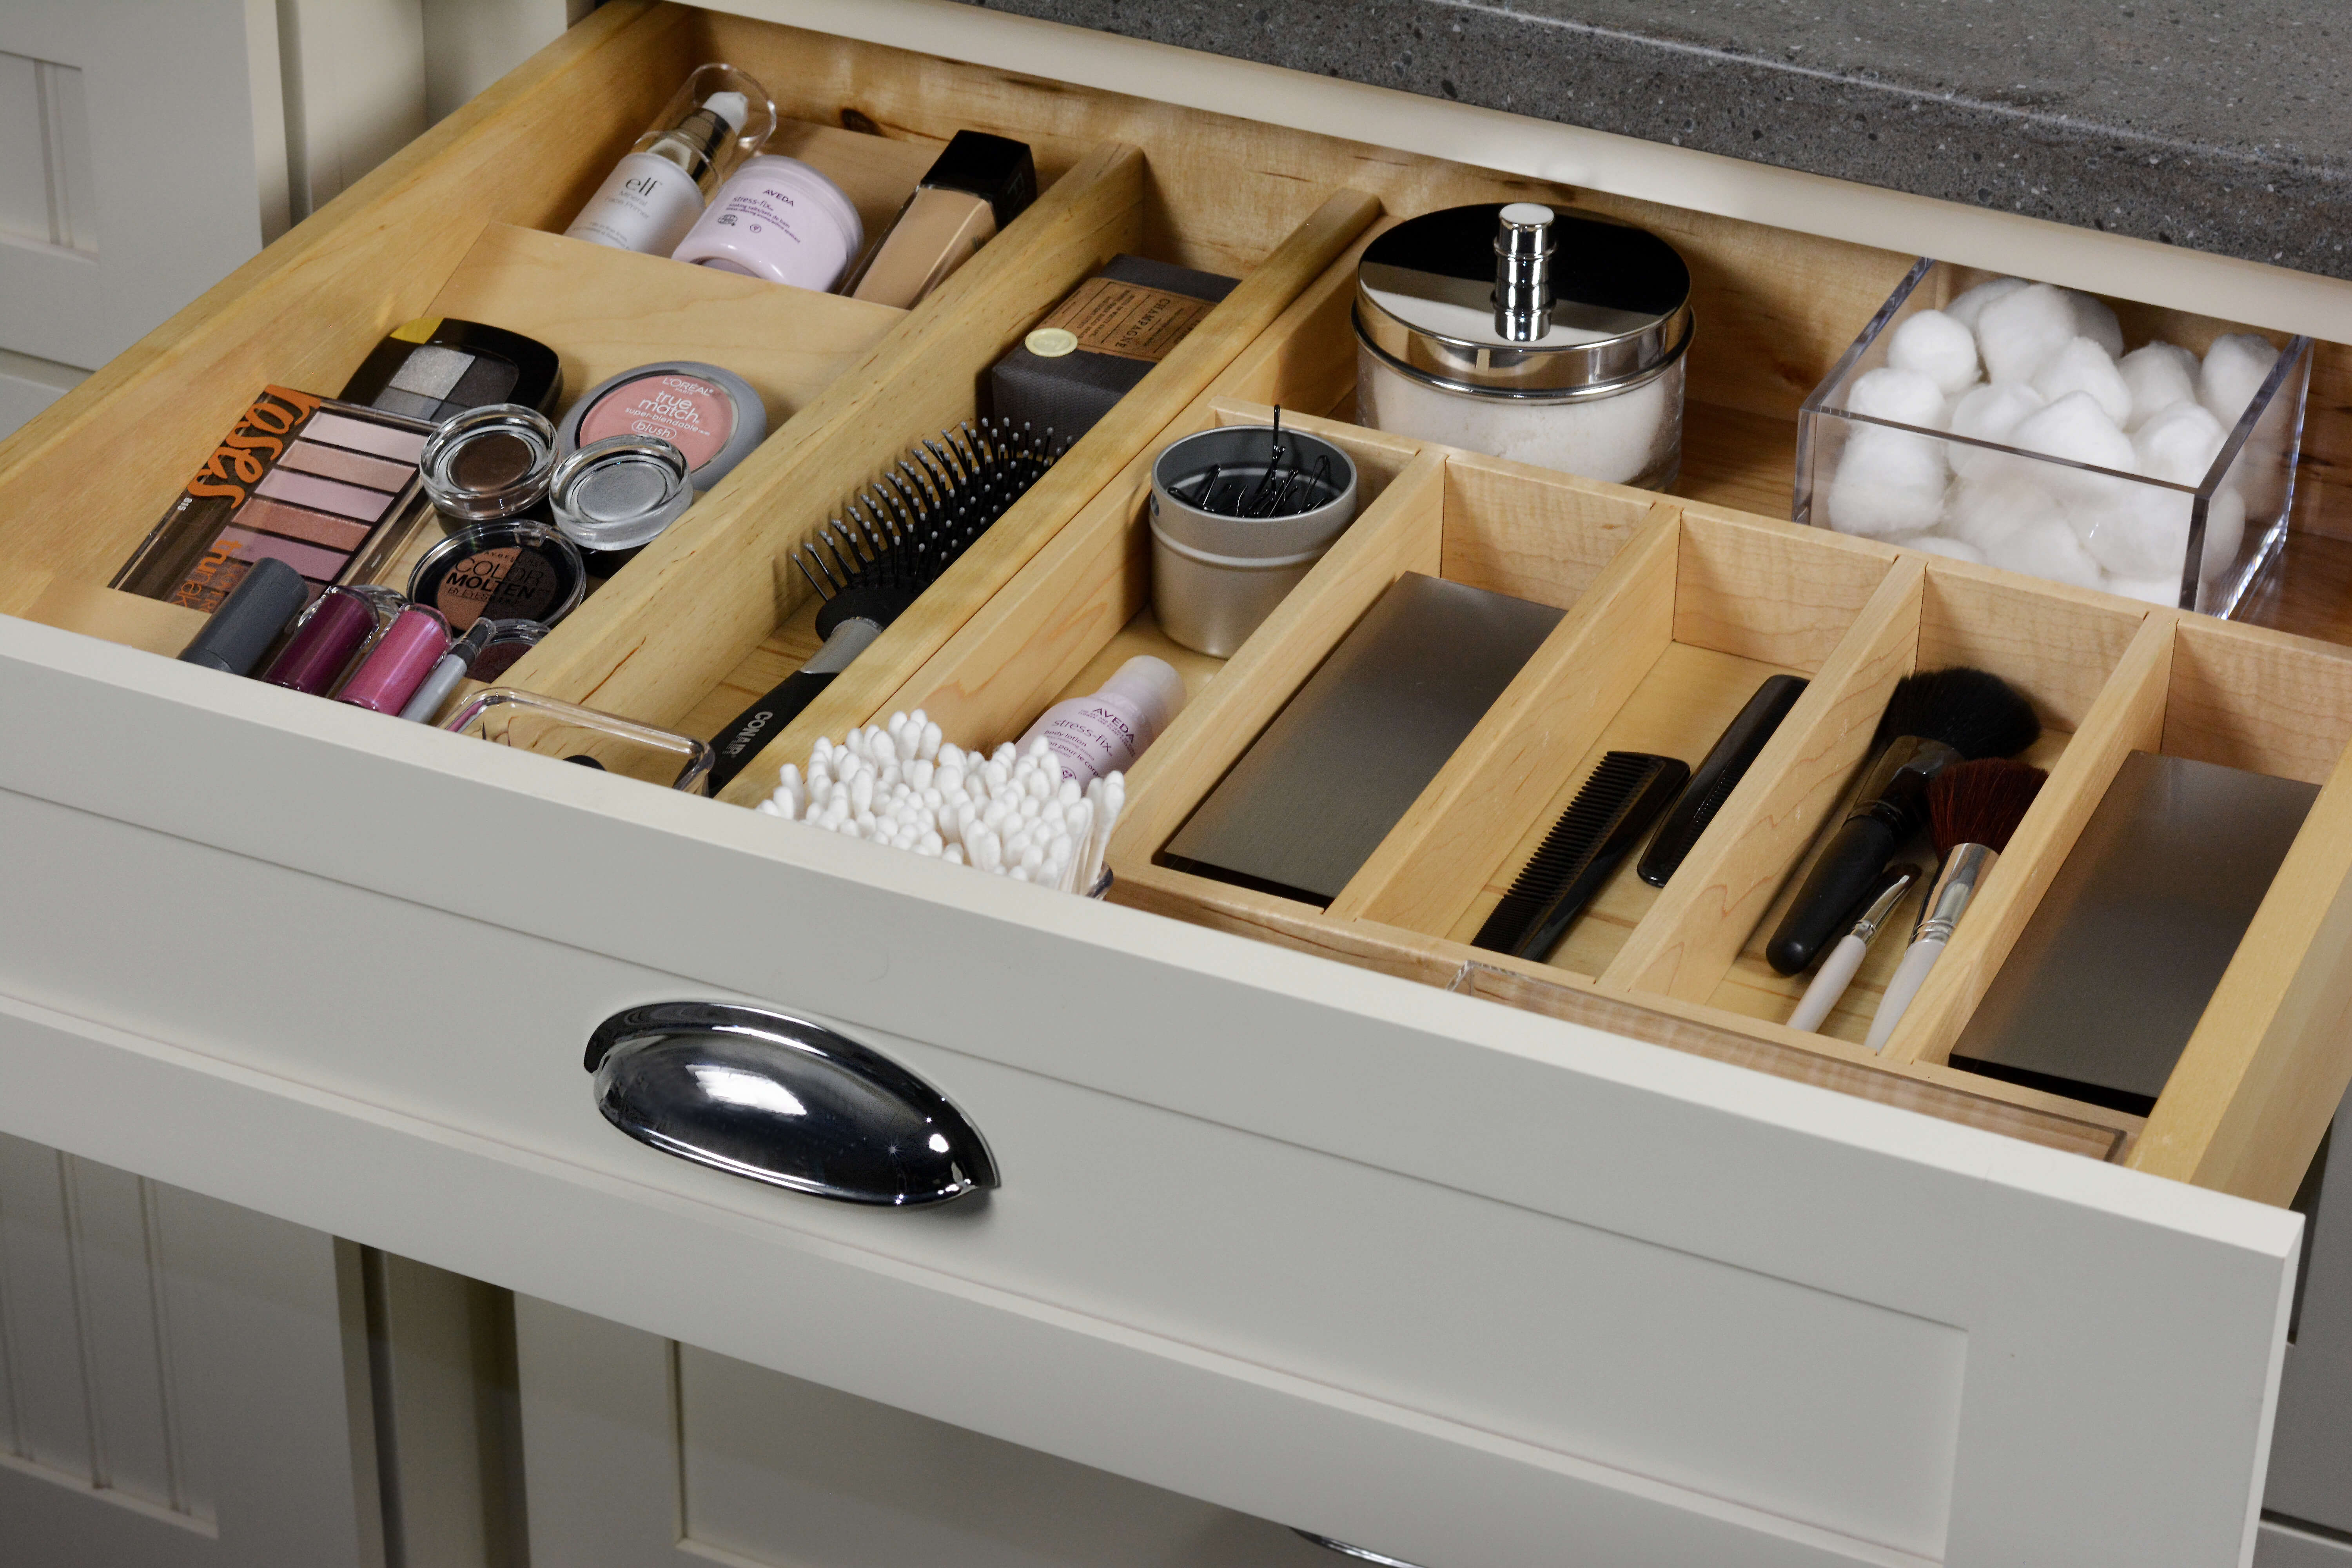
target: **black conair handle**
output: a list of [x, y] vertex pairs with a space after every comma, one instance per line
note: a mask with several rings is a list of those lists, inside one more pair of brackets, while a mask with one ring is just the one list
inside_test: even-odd
[[1766, 947], [1767, 963], [1780, 974], [1792, 975], [1808, 968], [1837, 935], [1900, 846], [1924, 825], [1926, 784], [1945, 765], [1962, 760], [1960, 752], [1939, 742], [1903, 735], [1889, 742], [1865, 776], [1858, 796], [1863, 803], [1841, 825], [1807, 875], [1803, 886]]
[[747, 766], [771, 739], [808, 706], [853, 659], [882, 632], [881, 625], [862, 617], [845, 618], [831, 629], [822, 648], [799, 668], [740, 713], [712, 740], [716, 758], [709, 778], [709, 790], [714, 795]]

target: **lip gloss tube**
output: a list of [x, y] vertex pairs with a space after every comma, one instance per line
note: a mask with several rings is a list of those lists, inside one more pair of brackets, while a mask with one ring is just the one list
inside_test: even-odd
[[263, 678], [270, 683], [314, 695], [322, 695], [331, 689], [341, 671], [375, 630], [375, 611], [366, 597], [349, 588], [338, 586], [326, 589], [310, 615]]
[[449, 648], [449, 626], [438, 611], [413, 605], [400, 614], [347, 681], [337, 700], [375, 711], [396, 714]]
[[467, 676], [475, 657], [488, 645], [497, 623], [485, 616], [454, 643], [411, 695], [399, 715], [404, 721], [430, 723], [451, 694]]

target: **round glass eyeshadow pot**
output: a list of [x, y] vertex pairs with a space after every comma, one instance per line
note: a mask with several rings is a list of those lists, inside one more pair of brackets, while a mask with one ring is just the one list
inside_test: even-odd
[[632, 369], [592, 387], [566, 414], [560, 429], [560, 451], [564, 455], [598, 441], [622, 435], [659, 437], [673, 444], [686, 456], [694, 489], [709, 490], [758, 446], [767, 433], [766, 411], [757, 391], [740, 377], [722, 368], [700, 362], [662, 362]]
[[516, 618], [490, 622], [488, 638], [467, 669], [469, 679], [493, 683], [551, 632], [549, 626], [530, 619]]
[[695, 497], [686, 456], [674, 443], [661, 437], [619, 435], [596, 440], [571, 453], [558, 464], [548, 493], [558, 530], [577, 547], [591, 576], [608, 579], [688, 510]]
[[446, 531], [453, 532], [478, 522], [507, 520], [529, 512], [542, 501], [559, 455], [555, 426], [544, 415], [519, 404], [501, 404], [464, 411], [443, 422], [427, 440], [418, 459], [421, 484]]
[[532, 521], [509, 521], [475, 524], [440, 542], [420, 560], [410, 579], [409, 598], [440, 613], [454, 631], [463, 633], [480, 618], [525, 618], [551, 626], [577, 605], [584, 594], [587, 574], [577, 549], [560, 533]]

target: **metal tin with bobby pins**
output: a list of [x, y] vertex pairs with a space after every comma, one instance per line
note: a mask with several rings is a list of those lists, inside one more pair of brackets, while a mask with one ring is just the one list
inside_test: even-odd
[[1234, 426], [1200, 432], [1170, 444], [1151, 469], [1152, 604], [1162, 630], [1180, 645], [1217, 657], [1230, 657], [1353, 521], [1358, 509], [1358, 476], [1349, 454], [1329, 440], [1282, 426], [1279, 408], [1271, 426]]

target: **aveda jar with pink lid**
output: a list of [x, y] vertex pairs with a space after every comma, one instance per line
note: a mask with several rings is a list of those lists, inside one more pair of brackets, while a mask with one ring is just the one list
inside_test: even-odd
[[660, 362], [628, 370], [591, 388], [566, 414], [557, 432], [559, 456], [567, 457], [583, 446], [622, 435], [668, 441], [686, 457], [694, 490], [708, 490], [760, 445], [767, 432], [766, 410], [758, 392], [742, 378], [720, 367], [698, 362]]
[[863, 224], [850, 197], [823, 174], [798, 160], [778, 154], [763, 154], [748, 159], [726, 183], [673, 254], [673, 258], [819, 291], [830, 290], [864, 247]]

